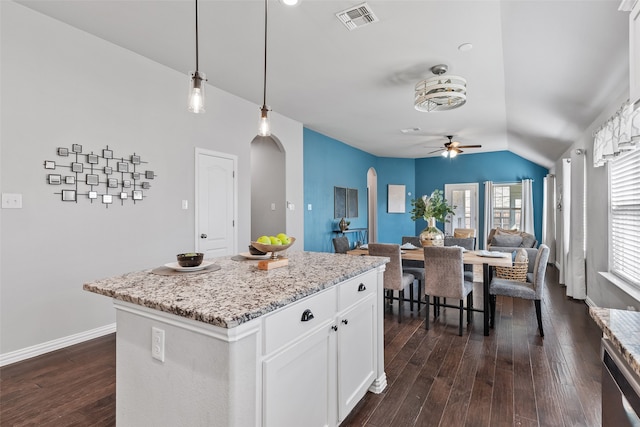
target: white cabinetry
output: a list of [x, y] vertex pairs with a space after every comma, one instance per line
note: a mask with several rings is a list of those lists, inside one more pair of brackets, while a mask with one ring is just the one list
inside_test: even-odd
[[373, 271], [344, 282], [333, 288], [294, 304], [265, 318], [265, 356], [263, 360], [263, 423], [264, 427], [297, 426], [335, 426], [345, 418], [376, 380], [379, 354], [377, 347], [378, 339], [377, 272]]
[[637, 0], [631, 11], [630, 16], [629, 40], [630, 52], [629, 63], [630, 61], [630, 101], [632, 104], [640, 101], [640, 1]]
[[[380, 266], [276, 310], [232, 328], [223, 328], [114, 299], [117, 318], [116, 424], [124, 426], [151, 425], [160, 427], [181, 425], [215, 427], [241, 427], [338, 426], [368, 390], [379, 394], [387, 386], [384, 370], [382, 286], [384, 266]], [[151, 331], [154, 327], [165, 332], [164, 363], [151, 357]]]

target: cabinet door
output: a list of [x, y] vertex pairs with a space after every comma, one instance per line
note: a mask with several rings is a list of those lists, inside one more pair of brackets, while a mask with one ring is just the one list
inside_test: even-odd
[[354, 307], [338, 315], [338, 387], [339, 409], [339, 421], [343, 420], [366, 393], [375, 378], [376, 358], [377, 351], [376, 324], [376, 306], [375, 293], [367, 297]]
[[335, 322], [327, 322], [325, 325], [265, 360], [263, 366], [264, 383], [263, 396], [263, 408], [264, 426], [269, 427], [302, 426], [309, 427], [332, 426], [336, 424], [336, 333], [333, 329]]

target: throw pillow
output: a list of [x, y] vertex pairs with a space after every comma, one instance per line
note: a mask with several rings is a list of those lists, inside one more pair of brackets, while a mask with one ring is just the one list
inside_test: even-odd
[[522, 244], [521, 242], [522, 247], [527, 248], [533, 248], [536, 242], [536, 240], [535, 236], [528, 233], [523, 232], [522, 235]]
[[519, 235], [520, 233], [520, 231], [516, 229], [515, 230], [511, 230], [507, 229], [497, 228], [495, 234], [498, 235], [512, 235], [516, 234]]
[[528, 263], [528, 256], [527, 251], [523, 248], [522, 248], [515, 251], [516, 255], [515, 254], [514, 262], [523, 262]]
[[492, 244], [493, 245], [501, 247], [519, 247], [522, 242], [522, 237], [519, 235], [507, 235], [509, 234], [501, 235], [498, 234], [493, 237]]

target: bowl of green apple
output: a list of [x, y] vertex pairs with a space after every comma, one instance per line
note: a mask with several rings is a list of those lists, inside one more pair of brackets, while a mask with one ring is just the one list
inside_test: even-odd
[[251, 246], [252, 246], [259, 251], [266, 253], [270, 252], [272, 253], [271, 258], [276, 260], [278, 257], [277, 252], [283, 251], [287, 249], [292, 246], [296, 238], [288, 236], [284, 233], [280, 233], [276, 236], [269, 236], [265, 235], [261, 236], [256, 240], [251, 242]]

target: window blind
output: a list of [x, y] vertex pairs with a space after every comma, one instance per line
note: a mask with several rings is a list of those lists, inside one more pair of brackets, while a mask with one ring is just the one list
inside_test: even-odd
[[610, 197], [611, 209], [610, 213], [611, 245], [610, 252], [611, 256], [610, 265], [611, 272], [640, 288], [640, 148], [620, 155], [615, 160], [610, 162]]

